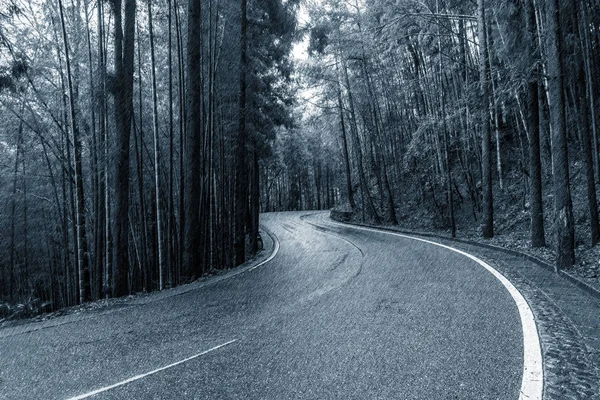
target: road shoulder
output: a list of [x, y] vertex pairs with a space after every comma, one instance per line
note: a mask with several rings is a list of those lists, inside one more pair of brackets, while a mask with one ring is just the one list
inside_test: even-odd
[[[513, 250], [509, 251], [462, 240], [458, 241], [428, 233], [407, 231], [393, 227], [384, 227], [383, 230], [423, 237], [471, 253], [484, 260], [501, 273], [523, 294], [534, 313], [542, 347], [544, 362], [544, 399], [600, 399], [600, 319], [600, 299], [587, 289], [541, 265], [526, 255], [521, 255]], [[370, 225], [354, 224], [371, 228], [382, 229], [382, 227]]]
[[54, 313], [42, 315], [34, 318], [12, 321], [0, 326], [0, 338], [3, 338], [80, 321], [102, 315], [124, 311], [133, 307], [140, 306], [187, 293], [232, 278], [261, 266], [274, 256], [278, 248], [277, 238], [263, 226], [260, 226], [260, 233], [263, 243], [263, 248], [256, 256], [240, 266], [230, 269], [217, 271], [215, 274], [197, 279], [196, 281], [160, 291], [149, 293], [140, 293], [120, 298], [99, 300], [82, 305], [68, 308]]

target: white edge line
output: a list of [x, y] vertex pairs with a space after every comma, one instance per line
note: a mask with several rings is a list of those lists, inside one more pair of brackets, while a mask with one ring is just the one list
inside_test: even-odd
[[280, 245], [279, 241], [275, 235], [269, 232], [265, 229], [265, 231], [272, 239], [274, 243], [274, 249], [270, 256], [265, 260], [250, 268], [246, 271], [251, 271], [267, 263], [273, 259], [277, 254], [279, 250], [280, 246]]
[[525, 399], [532, 400], [542, 400], [543, 392], [543, 383], [544, 379], [541, 346], [533, 313], [524, 297], [522, 295], [510, 281], [499, 272], [488, 264], [475, 256], [458, 249], [443, 244], [428, 240], [399, 233], [347, 224], [343, 224], [336, 221], [329, 220], [335, 224], [356, 229], [392, 235], [423, 242], [441, 247], [458, 253], [474, 261], [486, 269], [502, 283], [512, 297], [516, 304], [519, 312], [523, 331], [524, 363], [523, 368], [523, 375], [519, 398], [519, 400]]
[[[237, 341], [237, 339], [235, 339], [222, 344], [187, 358], [179, 361], [143, 374], [138, 375], [112, 385], [106, 386], [84, 394], [69, 398], [66, 400], [77, 400], [84, 399], [109, 390], [132, 382], [164, 370], [186, 362], [201, 356]], [[256, 265], [248, 269], [239, 271], [231, 275], [224, 277], [224, 279], [227, 279], [235, 277], [245, 272], [251, 271], [271, 261], [277, 254], [280, 248], [280, 243], [276, 236], [263, 228], [268, 235], [273, 239], [274, 244], [274, 248], [269, 257]]]
[[162, 371], [173, 367], [191, 360], [228, 345], [232, 343], [238, 341], [235, 339], [219, 345], [192, 356], [168, 365], [159, 368], [127, 379], [118, 383], [103, 387], [84, 394], [69, 398], [66, 400], [78, 400], [87, 398], [95, 395], [132, 382]]
[[[169, 294], [165, 291], [160, 291], [155, 293], [163, 293], [165, 297], [161, 297], [154, 299], [149, 299], [145, 302], [135, 303], [131, 305], [146, 305], [155, 301], [159, 301], [174, 296], [185, 294], [192, 291], [197, 290], [216, 283], [236, 277], [242, 274], [253, 270], [265, 264], [273, 259], [277, 254], [281, 245], [275, 234], [271, 233], [263, 225], [262, 229], [273, 239], [274, 245], [273, 251], [269, 257], [258, 264], [247, 269], [240, 269], [239, 266], [230, 274], [218, 276], [213, 279], [198, 283], [200, 286], [184, 288], [181, 292]], [[93, 318], [93, 316], [88, 316], [77, 319], [59, 322], [45, 326], [31, 326], [25, 325], [23, 330], [20, 330], [18, 326], [14, 327], [8, 327], [4, 330], [0, 331], [0, 338], [4, 338], [17, 335], [38, 331], [42, 329], [52, 328], [63, 325]], [[103, 311], [96, 315], [105, 315], [117, 312], [126, 311], [128, 307]], [[191, 285], [199, 282], [192, 282]], [[183, 288], [182, 284], [179, 288]]]

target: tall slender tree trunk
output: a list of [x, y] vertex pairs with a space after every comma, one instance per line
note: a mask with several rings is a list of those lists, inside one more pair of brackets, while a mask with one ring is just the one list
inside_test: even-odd
[[[112, 293], [115, 297], [129, 294], [129, 199], [130, 151], [130, 141], [133, 113], [133, 82], [135, 43], [135, 20], [136, 4], [135, 0], [115, 0], [113, 4], [115, 33], [115, 110], [116, 130], [115, 145], [116, 149], [115, 170], [113, 183], [115, 188], [114, 194], [113, 259]], [[123, 22], [121, 7], [124, 1], [124, 20]]]
[[[66, 152], [66, 158], [63, 158], [63, 163], [62, 167], [67, 170], [69, 193], [69, 208], [71, 224], [71, 230], [72, 242], [74, 251], [72, 252], [73, 256], [72, 268], [69, 269], [69, 287], [72, 305], [78, 303], [79, 297], [79, 278], [78, 280], [79, 257], [77, 233], [76, 199], [73, 182], [74, 182], [74, 172], [72, 166], [72, 158], [71, 141], [68, 137], [68, 133], [65, 129], [61, 130], [63, 143], [65, 144]], [[69, 114], [67, 110], [66, 96], [62, 96], [63, 105], [63, 126], [68, 126]], [[65, 84], [65, 77], [62, 71], [62, 59], [58, 58], [61, 71], [61, 84], [62, 94], [68, 90]]]
[[245, 260], [245, 231], [246, 213], [248, 201], [247, 188], [247, 164], [246, 160], [247, 146], [246, 117], [246, 100], [248, 63], [247, 48], [247, 0], [240, 0], [241, 11], [240, 52], [240, 80], [239, 115], [239, 124], [236, 145], [235, 204], [235, 228], [234, 241], [235, 263], [237, 265], [242, 264]]
[[349, 204], [352, 210], [356, 210], [356, 203], [354, 197], [354, 193], [352, 183], [350, 160], [347, 135], [345, 122], [344, 117], [344, 110], [341, 92], [341, 84], [338, 79], [337, 86], [337, 94], [338, 106], [340, 118], [340, 123], [342, 143], [342, 147], [344, 160], [344, 169], [346, 180], [346, 187]]
[[[449, 206], [449, 212], [451, 231], [451, 237], [456, 237], [456, 226], [454, 204], [454, 196], [452, 186], [452, 170], [450, 161], [449, 141], [450, 141], [447, 123], [446, 122], [446, 104], [444, 96], [445, 95], [443, 74], [444, 72], [444, 68], [442, 54], [441, 36], [438, 36], [439, 61], [440, 79], [439, 86], [440, 106], [443, 130], [444, 148], [444, 158], [446, 169], [446, 183], [447, 199]], [[436, 11], [439, 15], [439, 2], [436, 0]]]
[[188, 68], [187, 81], [187, 119], [185, 151], [184, 190], [184, 231], [183, 272], [189, 278], [196, 278], [201, 274], [202, 268], [201, 238], [202, 234], [202, 228], [200, 218], [200, 209], [201, 151], [203, 132], [202, 114], [201, 59], [201, 45], [200, 38], [202, 34], [201, 23], [201, 0], [188, 0], [188, 32], [187, 61]]
[[100, 214], [98, 217], [99, 225], [98, 234], [103, 236], [103, 246], [100, 246], [98, 255], [96, 253], [96, 277], [95, 284], [100, 297], [107, 292], [110, 285], [108, 278], [110, 263], [110, 247], [109, 243], [110, 221], [110, 210], [108, 176], [108, 141], [106, 95], [106, 57], [104, 41], [104, 10], [102, 1], [98, 1], [97, 8], [98, 42], [98, 95], [97, 102], [99, 149], [101, 153], [99, 165], [99, 206]]
[[482, 234], [484, 238], [490, 238], [494, 236], [493, 219], [494, 221], [492, 186], [491, 136], [489, 83], [490, 81], [489, 56], [486, 37], [487, 35], [487, 29], [485, 11], [485, 0], [478, 0], [478, 35], [480, 58], [481, 99], [483, 107], [481, 116], [482, 130], [482, 181], [483, 203], [482, 230]]
[[184, 269], [184, 243], [185, 221], [185, 209], [184, 200], [185, 194], [184, 190], [185, 184], [184, 161], [185, 148], [184, 144], [187, 128], [187, 124], [185, 78], [185, 59], [182, 41], [182, 36], [179, 11], [177, 0], [173, 0], [174, 6], [178, 67], [177, 73], [178, 79], [178, 84], [179, 138], [178, 142], [179, 158], [178, 168], [179, 172], [178, 203], [178, 213], [179, 221], [177, 233], [178, 242], [177, 257], [177, 269], [175, 279], [177, 285], [180, 281], [182, 272]]
[[10, 239], [9, 272], [6, 276], [8, 276], [7, 283], [7, 291], [10, 298], [13, 302], [18, 295], [16, 277], [17, 251], [16, 248], [16, 209], [17, 203], [16, 199], [17, 193], [17, 184], [19, 163], [22, 150], [23, 134], [23, 121], [20, 121], [18, 131], [17, 144], [13, 174], [12, 191], [10, 206], [11, 210], [10, 225]]
[[250, 197], [250, 209], [251, 227], [250, 238], [251, 250], [253, 255], [257, 253], [259, 249], [258, 246], [259, 222], [260, 202], [260, 197], [259, 162], [259, 158], [256, 144], [256, 140], [253, 140], [254, 148], [252, 152], [251, 184]]
[[158, 128], [158, 106], [156, 76], [156, 70], [154, 40], [152, 13], [152, 0], [148, 0], [147, 6], [151, 56], [151, 68], [152, 90], [153, 107], [152, 111], [153, 119], [153, 133], [154, 155], [154, 172], [156, 216], [157, 232], [158, 264], [159, 286], [159, 290], [164, 290], [164, 262], [162, 210], [160, 204], [160, 169]]
[[377, 224], [382, 223], [374, 204], [373, 199], [368, 187], [363, 162], [363, 154], [361, 149], [355, 110], [353, 97], [347, 67], [344, 61], [342, 61], [342, 68], [347, 91], [349, 108], [350, 108], [351, 135], [353, 140], [353, 146], [356, 156], [357, 166], [361, 191], [363, 194], [363, 208], [366, 206], [369, 213], [374, 222]]
[[571, 268], [575, 260], [574, 249], [574, 225], [570, 185], [565, 116], [565, 106], [563, 76], [561, 34], [560, 23], [559, 0], [550, 0], [546, 3], [548, 24], [547, 28], [548, 52], [547, 58], [550, 113], [550, 120], [552, 132], [552, 144], [555, 212], [556, 253], [555, 270]]
[[85, 12], [87, 48], [89, 67], [90, 104], [92, 140], [91, 146], [91, 164], [92, 188], [93, 210], [92, 214], [93, 222], [93, 238], [94, 240], [92, 257], [88, 257], [94, 260], [90, 269], [90, 279], [91, 293], [93, 300], [101, 297], [102, 277], [103, 230], [103, 193], [100, 189], [101, 183], [101, 179], [99, 171], [100, 157], [100, 149], [98, 145], [98, 136], [96, 126], [96, 113], [97, 109], [96, 105], [97, 89], [94, 80], [93, 70], [92, 47], [89, 18], [87, 16], [89, 13], [89, 5], [87, 0], [85, 2]]
[[175, 215], [174, 206], [174, 192], [175, 188], [174, 181], [174, 124], [173, 88], [172, 41], [172, 19], [173, 5], [171, 0], [167, 0], [168, 14], [167, 13], [168, 25], [168, 94], [169, 116], [169, 181], [168, 188], [169, 192], [168, 207], [168, 218], [167, 227], [168, 247], [167, 255], [168, 265], [168, 283], [170, 287], [174, 286], [174, 276], [175, 256], [174, 258], [176, 238], [174, 226]]
[[590, 115], [591, 113], [589, 100], [593, 97], [586, 79], [586, 70], [585, 66], [586, 60], [584, 30], [588, 29], [587, 25], [583, 27], [580, 21], [585, 21], [585, 7], [584, 2], [572, 1], [575, 8], [576, 24], [579, 31], [580, 38], [577, 49], [576, 58], [577, 77], [575, 80], [575, 91], [577, 95], [577, 103], [578, 115], [583, 147], [585, 165], [588, 206], [590, 218], [591, 240], [591, 245], [594, 246], [600, 241], [600, 229], [594, 171], [594, 146], [592, 140], [590, 125]]
[[59, 7], [66, 63], [69, 98], [70, 122], [73, 140], [74, 151], [76, 203], [76, 216], [77, 232], [78, 254], [79, 296], [79, 302], [82, 303], [91, 300], [89, 261], [87, 245], [86, 223], [85, 216], [85, 201], [83, 185], [82, 168], [82, 156], [81, 141], [77, 122], [76, 109], [70, 62], [69, 47], [65, 23], [62, 0], [59, 0]]
[[142, 62], [142, 44], [139, 25], [137, 27], [137, 37], [138, 43], [137, 52], [138, 64], [137, 62], [138, 85], [138, 123], [133, 132], [133, 146], [134, 150], [137, 181], [138, 206], [136, 209], [138, 216], [138, 223], [135, 225], [140, 225], [139, 245], [136, 246], [137, 257], [141, 274], [141, 287], [149, 293], [153, 290], [153, 281], [152, 276], [153, 269], [151, 259], [148, 250], [148, 238], [149, 234], [145, 193], [144, 170], [144, 150], [146, 147], [144, 141], [144, 129], [143, 118], [144, 112], [143, 103], [143, 93], [144, 83], [141, 72]]
[[596, 182], [600, 182], [600, 158], [598, 150], [598, 140], [596, 114], [595, 99], [596, 94], [594, 90], [594, 84], [595, 80], [592, 74], [592, 59], [590, 54], [591, 50], [590, 46], [590, 33], [588, 28], [589, 24], [588, 14], [587, 16], [584, 2], [578, 2], [574, 2], [580, 6], [580, 31], [582, 35], [582, 43], [585, 73], [586, 91], [587, 89], [590, 112], [592, 135], [592, 145], [591, 150], [593, 158], [595, 177]]
[[531, 223], [530, 227], [531, 243], [533, 248], [545, 246], [544, 218], [542, 194], [542, 179], [540, 145], [539, 102], [538, 96], [540, 75], [539, 72], [539, 51], [538, 47], [536, 22], [535, 15], [534, 0], [527, 0], [525, 4], [525, 18], [527, 35], [526, 44], [527, 44], [526, 51], [528, 59], [527, 67], [531, 69], [531, 73], [528, 75], [527, 92], [527, 126], [529, 142], [529, 169], [530, 191], [530, 217]]
[[28, 209], [27, 190], [26, 167], [26, 159], [24, 149], [22, 149], [23, 153], [23, 156], [21, 160], [22, 164], [22, 185], [23, 185], [21, 201], [23, 205], [23, 257], [23, 271], [22, 269], [23, 274], [21, 280], [27, 295], [32, 292], [33, 286], [29, 276], [29, 254], [28, 231]]

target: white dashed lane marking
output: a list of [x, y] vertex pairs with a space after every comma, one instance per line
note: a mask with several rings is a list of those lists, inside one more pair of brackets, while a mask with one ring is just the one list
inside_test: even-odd
[[235, 339], [219, 345], [184, 359], [162, 367], [153, 370], [127, 379], [117, 383], [107, 386], [73, 397], [66, 399], [69, 400], [78, 400], [88, 398], [95, 395], [127, 384], [157, 373], [176, 366], [184, 363], [221, 348], [237, 341], [237, 339]]

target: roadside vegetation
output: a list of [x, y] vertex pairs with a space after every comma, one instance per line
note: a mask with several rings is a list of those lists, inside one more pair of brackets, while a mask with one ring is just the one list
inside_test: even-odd
[[309, 4], [308, 56], [299, 71], [306, 92], [300, 138], [290, 133], [290, 139], [299, 150], [290, 155], [283, 151], [281, 166], [298, 166], [265, 191], [268, 198], [280, 199], [272, 209], [308, 208], [335, 202], [337, 209], [352, 212], [354, 221], [397, 225], [411, 229], [444, 231], [450, 236], [468, 237], [532, 251], [554, 264], [556, 270], [576, 268], [591, 280], [598, 281], [598, 242], [600, 238], [597, 192], [600, 176], [598, 144], [598, 109], [600, 54], [600, 10], [595, 2], [558, 0], [476, 1], [368, 1], [318, 1]]
[[161, 290], [197, 279], [211, 271], [236, 267], [258, 252], [259, 212], [335, 208], [349, 213], [354, 221], [442, 232], [531, 251], [553, 263], [556, 269], [575, 269], [597, 285], [600, 232], [597, 191], [600, 180], [599, 129], [600, 61], [600, 5], [594, 1], [556, 0], [465, 1], [451, 0], [259, 0], [11, 0], [0, 4], [0, 205], [0, 317], [34, 315], [105, 298]]

